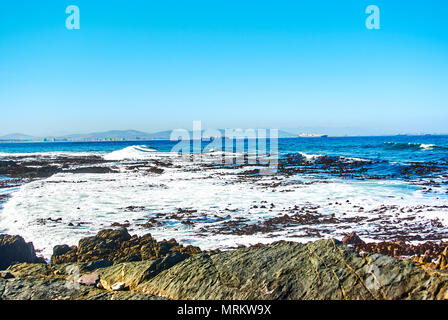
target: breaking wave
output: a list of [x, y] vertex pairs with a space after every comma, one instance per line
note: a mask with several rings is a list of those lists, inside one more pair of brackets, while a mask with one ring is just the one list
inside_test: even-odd
[[134, 146], [130, 146], [123, 149], [111, 152], [102, 157], [106, 160], [113, 160], [117, 161], [126, 160], [144, 160], [152, 157], [153, 153], [157, 151], [156, 149], [143, 145], [136, 145]]
[[389, 149], [402, 150], [407, 150], [411, 149], [418, 150], [424, 150], [443, 149], [448, 150], [448, 148], [446, 147], [439, 146], [434, 144], [430, 144], [412, 143], [405, 143], [389, 142], [385, 142], [385, 144]]

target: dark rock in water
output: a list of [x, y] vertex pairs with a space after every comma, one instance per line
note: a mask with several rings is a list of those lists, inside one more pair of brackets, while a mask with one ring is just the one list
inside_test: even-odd
[[60, 171], [60, 169], [56, 166], [49, 165], [47, 166], [38, 166], [40, 167], [32, 166], [18, 165], [11, 161], [3, 161], [3, 165], [0, 166], [0, 175], [2, 175], [17, 178], [45, 178], [50, 176]]
[[100, 260], [106, 260], [115, 262], [138, 261], [162, 257], [170, 253], [176, 252], [183, 253], [190, 255], [200, 253], [200, 249], [196, 247], [190, 246], [185, 247], [179, 244], [173, 239], [167, 241], [165, 240], [158, 242], [149, 234], [140, 237], [136, 236], [131, 236], [125, 228], [121, 228], [117, 230], [110, 229], [102, 230], [95, 236], [84, 238], [79, 241], [78, 247], [74, 246], [69, 248], [71, 250], [57, 248], [51, 259], [52, 264], [80, 262], [90, 262]]
[[348, 234], [342, 239], [342, 243], [349, 245], [360, 245], [364, 244], [364, 241], [354, 232]]
[[83, 173], [98, 174], [113, 173], [117, 172], [108, 167], [80, 167], [82, 168], [71, 169], [73, 170], [68, 170], [65, 172], [76, 173]]
[[0, 161], [0, 168], [15, 168], [19, 166], [13, 161]]
[[147, 169], [147, 172], [158, 174], [162, 174], [164, 171], [164, 169], [159, 168], [155, 167], [151, 167]]
[[45, 263], [45, 259], [37, 257], [32, 243], [26, 243], [22, 237], [14, 235], [8, 235], [4, 234], [0, 236], [0, 270], [3, 270], [15, 263], [25, 262], [32, 263]]

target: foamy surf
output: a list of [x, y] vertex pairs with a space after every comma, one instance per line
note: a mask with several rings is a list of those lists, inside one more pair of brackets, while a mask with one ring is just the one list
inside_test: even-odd
[[157, 150], [144, 145], [138, 145], [134, 146], [130, 146], [123, 149], [111, 152], [102, 157], [106, 160], [116, 161], [129, 160], [143, 160], [153, 157], [152, 153], [156, 152]]

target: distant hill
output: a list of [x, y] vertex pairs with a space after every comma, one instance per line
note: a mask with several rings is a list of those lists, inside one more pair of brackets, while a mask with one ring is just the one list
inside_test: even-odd
[[35, 141], [40, 140], [40, 138], [24, 134], [18, 133], [11, 133], [13, 134], [3, 135], [5, 136], [0, 136], [0, 140], [9, 141]]
[[111, 130], [113, 131], [100, 132], [84, 134], [80, 134], [68, 135], [60, 137], [54, 137], [55, 140], [59, 141], [63, 140], [70, 141], [95, 141], [118, 140], [147, 140], [152, 138], [152, 135], [144, 132], [133, 130]]
[[[32, 142], [42, 141], [49, 142], [76, 142], [99, 141], [133, 141], [156, 140], [169, 140], [172, 132], [171, 130], [150, 133], [134, 130], [111, 130], [111, 131], [82, 134], [75, 134], [56, 137], [51, 136], [43, 137], [38, 137], [17, 133], [5, 135], [0, 137], [0, 141], [5, 141], [12, 142], [16, 141], [25, 142], [27, 141]], [[285, 131], [279, 130], [278, 133], [279, 138], [284, 138], [297, 137], [296, 134]], [[224, 136], [226, 130], [222, 129], [218, 129], [222, 136]], [[193, 137], [192, 131], [189, 131], [190, 137]], [[269, 138], [269, 130], [267, 130], [267, 135]]]

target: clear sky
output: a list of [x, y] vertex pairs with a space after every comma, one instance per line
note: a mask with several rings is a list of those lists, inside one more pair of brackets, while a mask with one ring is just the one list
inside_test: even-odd
[[[448, 0], [370, 0], [311, 1], [285, 0], [139, 0], [128, 1], [62, 0], [16, 1], [0, 1], [0, 135], [17, 132], [35, 135], [78, 133], [116, 129], [133, 129], [151, 132], [174, 128], [191, 128], [193, 120], [201, 120], [206, 127], [239, 127], [308, 128], [312, 130], [329, 130], [333, 134], [369, 134], [426, 132], [437, 133], [448, 132]], [[72, 3], [80, 8], [80, 30], [67, 30], [65, 8]], [[372, 3], [380, 8], [380, 30], [367, 30], [365, 8]]]

